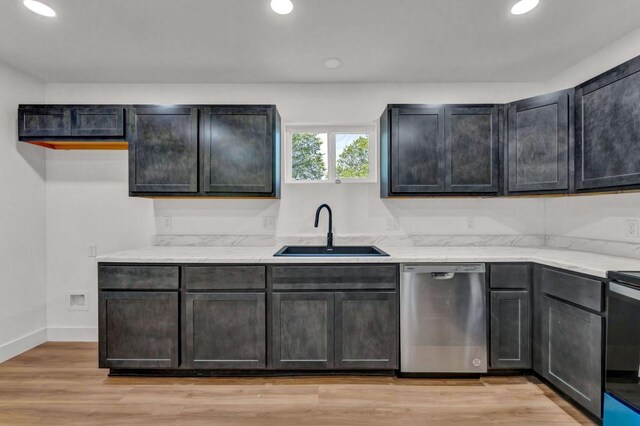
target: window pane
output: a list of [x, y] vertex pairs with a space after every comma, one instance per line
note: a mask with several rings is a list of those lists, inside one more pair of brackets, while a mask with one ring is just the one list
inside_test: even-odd
[[366, 134], [336, 134], [336, 176], [339, 178], [369, 178], [369, 136]]
[[328, 137], [327, 133], [292, 133], [292, 180], [326, 180], [328, 177]]

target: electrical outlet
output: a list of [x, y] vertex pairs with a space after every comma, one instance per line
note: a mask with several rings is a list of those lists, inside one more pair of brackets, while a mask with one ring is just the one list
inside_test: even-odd
[[87, 293], [79, 292], [72, 293], [68, 293], [68, 311], [88, 311], [88, 300]]
[[171, 216], [163, 216], [165, 217], [160, 217], [160, 223], [163, 230], [167, 231], [172, 229], [172, 225], [173, 225]]
[[90, 257], [95, 258], [97, 255], [97, 245], [93, 244], [88, 246], [88, 257]]
[[398, 231], [400, 228], [399, 219], [395, 217], [391, 217], [387, 219], [387, 231]]
[[276, 226], [276, 220], [275, 216], [263, 216], [263, 229], [268, 230], [274, 230]]
[[625, 221], [625, 236], [631, 238], [639, 238], [640, 236], [640, 221], [637, 219], [630, 219]]
[[473, 217], [467, 217], [466, 220], [466, 228], [467, 230], [471, 230], [475, 229], [475, 218]]

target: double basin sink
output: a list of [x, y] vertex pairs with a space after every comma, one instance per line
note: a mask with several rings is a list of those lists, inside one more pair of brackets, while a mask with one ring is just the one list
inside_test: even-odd
[[388, 254], [374, 246], [335, 246], [330, 248], [327, 246], [285, 246], [273, 255], [276, 257], [376, 257], [389, 256]]

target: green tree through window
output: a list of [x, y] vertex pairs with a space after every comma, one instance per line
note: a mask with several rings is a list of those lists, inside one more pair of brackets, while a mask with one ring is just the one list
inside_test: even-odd
[[323, 141], [316, 135], [312, 133], [296, 133], [292, 135], [292, 178], [295, 180], [320, 180], [326, 177], [327, 171], [321, 148]]
[[336, 173], [338, 178], [367, 178], [369, 175], [369, 141], [367, 137], [360, 136], [344, 148], [337, 160], [337, 164]]

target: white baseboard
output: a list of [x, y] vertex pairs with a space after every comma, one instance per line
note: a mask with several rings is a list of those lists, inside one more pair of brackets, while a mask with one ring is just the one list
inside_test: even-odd
[[47, 340], [57, 342], [98, 342], [98, 332], [97, 328], [91, 327], [49, 327], [47, 330]]
[[4, 362], [47, 341], [47, 328], [43, 328], [0, 346], [0, 363]]

